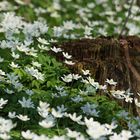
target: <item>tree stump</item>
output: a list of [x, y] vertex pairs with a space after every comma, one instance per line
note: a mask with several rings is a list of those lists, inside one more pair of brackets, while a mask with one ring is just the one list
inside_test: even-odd
[[[117, 39], [113, 37], [101, 37], [94, 39], [87, 39], [75, 40], [63, 43], [59, 45], [55, 44], [63, 49], [63, 51], [67, 52], [73, 56], [73, 61], [77, 62], [75, 63], [77, 64], [73, 67], [69, 67], [74, 71], [80, 73], [82, 68], [83, 69], [88, 69], [90, 70], [92, 75], [95, 79], [97, 81], [101, 84], [104, 84], [107, 78], [109, 79], [113, 79], [114, 81], [118, 82], [116, 89], [117, 90], [125, 90], [130, 89], [132, 90], [130, 91], [134, 93], [134, 98], [136, 98], [140, 99], [140, 98], [137, 93], [140, 93], [140, 38], [135, 36], [129, 36], [127, 37], [121, 37]], [[136, 107], [134, 103], [132, 103], [131, 106], [132, 110], [135, 115], [136, 113], [140, 115], [140, 108]], [[122, 102], [121, 104], [126, 107], [129, 107], [128, 103], [126, 103]], [[56, 57], [60, 60], [64, 60], [63, 56], [58, 56]]]

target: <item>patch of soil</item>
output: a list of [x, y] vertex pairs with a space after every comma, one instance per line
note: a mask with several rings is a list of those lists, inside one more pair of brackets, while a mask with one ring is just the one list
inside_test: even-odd
[[[113, 37], [101, 37], [94, 39], [87, 39], [75, 40], [63, 43], [59, 45], [55, 43], [55, 46], [60, 47], [65, 51], [63, 52], [67, 52], [73, 56], [73, 61], [77, 63], [76, 64], [70, 68], [75, 72], [81, 73], [82, 68], [83, 69], [88, 69], [91, 71], [92, 75], [95, 79], [97, 81], [101, 84], [104, 84], [107, 78], [109, 79], [113, 79], [118, 82], [116, 89], [121, 90], [126, 90], [130, 88], [134, 94], [134, 99], [135, 97], [139, 98], [137, 94], [138, 91], [140, 94], [140, 38], [135, 36], [129, 36], [127, 37], [121, 37], [117, 39]], [[133, 110], [134, 114], [136, 111], [140, 116], [140, 112], [138, 107], [135, 108], [133, 103], [132, 105], [131, 103]], [[57, 58], [60, 60], [64, 60], [63, 56], [58, 55]], [[128, 104], [124, 103], [126, 104], [124, 105], [128, 107]]]

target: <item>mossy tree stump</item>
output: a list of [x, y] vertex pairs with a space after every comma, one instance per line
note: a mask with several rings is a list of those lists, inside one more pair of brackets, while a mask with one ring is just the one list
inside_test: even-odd
[[[73, 56], [73, 61], [77, 64], [73, 67], [69, 67], [76, 72], [80, 73], [82, 68], [83, 69], [88, 69], [91, 71], [92, 75], [95, 79], [97, 81], [101, 84], [104, 84], [107, 78], [109, 79], [113, 79], [114, 81], [118, 82], [116, 89], [117, 90], [124, 90], [131, 89], [131, 92], [135, 93], [133, 98], [139, 98], [137, 94], [139, 92], [140, 94], [140, 38], [135, 36], [130, 36], [126, 37], [122, 37], [118, 39], [111, 37], [101, 37], [94, 39], [87, 39], [75, 40], [63, 43], [59, 45], [55, 44], [56, 45]], [[136, 107], [134, 103], [132, 103], [131, 106], [133, 108], [133, 112], [135, 113], [137, 112], [140, 116], [140, 108]], [[60, 60], [64, 60], [63, 56], [58, 55], [60, 56], [56, 57]], [[128, 106], [128, 104], [123, 102], [122, 104], [125, 106]]]

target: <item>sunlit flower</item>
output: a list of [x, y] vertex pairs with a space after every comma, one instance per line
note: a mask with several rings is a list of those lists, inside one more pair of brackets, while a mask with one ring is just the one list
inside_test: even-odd
[[71, 61], [66, 60], [63, 62], [68, 65], [74, 65], [76, 63]]
[[42, 134], [43, 135], [37, 136], [39, 135], [34, 135], [32, 140], [48, 140], [50, 139], [46, 136]]
[[18, 117], [17, 118], [21, 120], [22, 121], [27, 121], [31, 119], [27, 117], [29, 116], [20, 114], [16, 116]]
[[47, 46], [38, 44], [38, 47], [42, 50], [49, 51], [51, 49]]
[[40, 38], [40, 37], [36, 40], [39, 40], [37, 41], [45, 45], [49, 45], [50, 43], [46, 40], [44, 38]]
[[78, 116], [76, 116], [76, 113], [72, 113], [74, 114], [68, 114], [71, 120], [73, 120], [75, 122], [80, 122], [82, 118], [82, 115]]
[[45, 118], [49, 115], [50, 107], [49, 106], [51, 105], [45, 102], [39, 101], [39, 107], [37, 107], [37, 110], [39, 114], [41, 117]]
[[38, 71], [38, 69], [33, 68], [35, 67], [29, 67], [31, 68], [27, 67], [25, 69], [26, 72], [34, 77], [38, 80], [40, 80], [44, 81], [44, 74], [42, 74], [42, 73]]
[[29, 130], [25, 131], [22, 131], [21, 133], [22, 137], [29, 140], [33, 139], [33, 138], [35, 134]]
[[117, 91], [114, 90], [112, 90], [110, 91], [113, 96], [114, 97], [118, 99], [124, 99], [125, 97], [124, 98], [125, 91], [115, 90]]
[[15, 62], [11, 62], [10, 66], [13, 68], [19, 68], [19, 65], [14, 63]]
[[2, 98], [0, 98], [0, 109], [2, 109], [4, 105], [6, 105], [8, 101], [9, 100], [5, 100]]
[[95, 81], [93, 78], [89, 77], [87, 79], [89, 83], [90, 84], [97, 89], [98, 89], [100, 85], [98, 84], [100, 83], [96, 82]]
[[134, 101], [135, 101], [135, 105], [138, 107], [140, 107], [140, 101], [139, 103], [137, 98], [135, 98]]
[[60, 111], [56, 111], [53, 107], [52, 110], [52, 112], [51, 112], [54, 117], [58, 118], [62, 118], [64, 114], [64, 113]]
[[37, 67], [40, 68], [41, 66], [41, 64], [37, 62], [32, 61], [32, 65]]
[[56, 48], [55, 46], [51, 48], [52, 51], [56, 53], [61, 52], [62, 52], [62, 49], [60, 48]]
[[133, 98], [128, 95], [125, 95], [124, 97], [126, 102], [128, 102], [132, 103], [133, 102]]
[[72, 73], [73, 79], [77, 80], [81, 78], [82, 77], [78, 74], [73, 74]]
[[49, 115], [45, 118], [47, 119], [45, 119], [40, 122], [39, 121], [39, 125], [45, 128], [50, 128], [54, 126], [55, 126], [55, 118], [53, 116]]
[[80, 136], [80, 132], [69, 130], [71, 129], [67, 128], [67, 136], [71, 138], [78, 138], [76, 137]]
[[20, 55], [19, 54], [15, 54], [15, 52], [12, 52], [12, 57], [15, 59], [19, 59]]
[[83, 75], [91, 75], [90, 71], [88, 70], [83, 70], [82, 68]]
[[63, 56], [67, 59], [71, 59], [72, 57], [72, 55], [70, 55], [66, 52], [67, 53], [63, 52], [62, 51]]
[[0, 130], [0, 134], [8, 133], [7, 134], [12, 130], [10, 129], [12, 129], [17, 126], [16, 125], [15, 123], [14, 125], [10, 119], [5, 119], [1, 117], [0, 118], [0, 127], [1, 125]]
[[72, 82], [73, 78], [72, 74], [67, 74], [69, 75], [64, 75], [64, 77], [61, 77], [63, 81], [67, 83]]
[[2, 70], [0, 70], [0, 75], [5, 76], [6, 75], [4, 71]]
[[11, 139], [11, 136], [9, 134], [5, 133], [0, 133], [0, 138], [3, 140], [7, 140]]
[[116, 86], [115, 85], [118, 83], [116, 82], [112, 79], [109, 80], [108, 78], [105, 82], [109, 84], [110, 85]]

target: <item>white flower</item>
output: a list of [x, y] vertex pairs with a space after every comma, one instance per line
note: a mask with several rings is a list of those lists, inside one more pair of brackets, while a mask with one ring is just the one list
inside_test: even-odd
[[75, 27], [75, 23], [74, 25], [73, 21], [64, 21], [63, 24], [64, 29], [69, 30], [73, 30]]
[[20, 5], [26, 5], [26, 2], [25, 2], [21, 0], [16, 0], [14, 1]]
[[89, 83], [90, 84], [97, 89], [98, 89], [100, 85], [98, 84], [100, 83], [93, 81], [95, 80], [90, 77], [87, 78], [87, 79]]
[[23, 44], [19, 45], [21, 46], [16, 46], [17, 49], [22, 52], [26, 52], [26, 53], [30, 51], [30, 49], [26, 46]]
[[0, 71], [0, 75], [5, 76], [5, 72], [1, 70]]
[[53, 116], [49, 115], [45, 118], [47, 119], [45, 119], [40, 122], [39, 121], [39, 125], [45, 128], [50, 128], [54, 126], [55, 126], [55, 118]]
[[118, 125], [113, 122], [112, 121], [111, 125], [107, 124], [105, 124], [105, 126], [107, 129], [111, 129], [111, 130], [115, 129]]
[[27, 89], [26, 91], [25, 89], [26, 94], [30, 96], [34, 94], [35, 93], [31, 90]]
[[62, 111], [57, 111], [53, 108], [52, 107], [52, 112], [51, 112], [54, 117], [58, 118], [62, 118], [64, 114], [65, 113], [60, 112]]
[[82, 77], [78, 74], [73, 74], [72, 73], [73, 79], [77, 80], [81, 78]]
[[83, 70], [82, 68], [83, 75], [91, 75], [90, 71], [88, 70]]
[[0, 133], [0, 138], [3, 140], [7, 140], [11, 139], [11, 136], [9, 134], [5, 133]]
[[19, 54], [15, 54], [15, 52], [12, 52], [12, 57], [16, 59], [17, 59], [21, 56]]
[[62, 51], [63, 56], [67, 59], [71, 59], [72, 57], [72, 55], [70, 55], [66, 52], [67, 53], [63, 52]]
[[100, 84], [99, 89], [104, 90], [108, 89], [107, 88], [107, 86], [105, 85], [101, 85]]
[[50, 106], [51, 105], [45, 102], [39, 101], [39, 107], [37, 107], [37, 110], [40, 116], [44, 118], [46, 118], [48, 116], [50, 109], [49, 105]]
[[64, 29], [61, 27], [55, 27], [57, 26], [53, 27], [53, 29], [54, 37], [58, 37], [62, 36], [63, 32]]
[[74, 65], [75, 63], [71, 61], [65, 60], [64, 63], [68, 65]]
[[15, 14], [11, 12], [12, 13], [8, 12], [10, 13], [6, 12], [8, 13], [4, 13], [4, 16], [1, 23], [2, 29], [4, 32], [8, 32], [9, 31], [15, 33], [19, 33], [19, 29], [21, 29], [24, 22], [23, 22], [21, 17], [15, 16]]
[[135, 98], [134, 102], [135, 100], [135, 105], [138, 107], [140, 107], [140, 101], [139, 103], [137, 98]]
[[92, 34], [91, 31], [94, 30], [90, 27], [86, 26], [85, 28], [84, 35], [86, 36], [90, 36]]
[[42, 45], [38, 44], [38, 47], [42, 50], [49, 51], [50, 49], [50, 48], [44, 45]]
[[101, 125], [99, 122], [96, 121], [92, 122], [92, 123], [89, 128], [89, 125], [88, 128], [86, 131], [89, 136], [94, 139], [98, 139], [103, 136], [107, 135], [108, 133], [104, 125]]
[[37, 80], [41, 80], [44, 81], [44, 74], [42, 74], [42, 73], [38, 71], [38, 69], [33, 68], [35, 67], [28, 68], [30, 67], [26, 67], [25, 71], [29, 74], [36, 78]]
[[24, 139], [29, 139], [27, 140], [33, 139], [33, 138], [35, 134], [29, 130], [25, 131], [22, 131], [21, 134]]
[[73, 120], [75, 122], [81, 122], [82, 116], [83, 115], [77, 116], [76, 117], [76, 113], [72, 113], [74, 114], [68, 114], [71, 120]]
[[49, 138], [47, 136], [43, 135], [37, 136], [39, 135], [34, 135], [32, 140], [49, 140]]
[[109, 80], [108, 78], [105, 82], [109, 84], [110, 85], [116, 86], [117, 82], [116, 82], [112, 79]]
[[4, 61], [4, 58], [0, 57], [0, 63]]
[[8, 115], [9, 119], [10, 117], [11, 119], [16, 118], [16, 112], [9, 112]]
[[19, 68], [18, 64], [16, 64], [13, 62], [11, 62], [10, 66], [13, 68]]
[[127, 130], [121, 130], [123, 131], [119, 134], [114, 133], [114, 135], [109, 137], [109, 140], [128, 140], [133, 137], [132, 132], [131, 132]]
[[79, 90], [79, 94], [82, 95], [87, 95], [88, 93], [88, 91]]
[[7, 88], [6, 87], [5, 92], [9, 94], [13, 94], [15, 92], [12, 90], [10, 90]]
[[23, 121], [27, 121], [31, 119], [27, 117], [29, 116], [20, 114], [16, 116], [18, 117], [17, 118]]
[[67, 136], [71, 138], [78, 138], [76, 137], [80, 136], [80, 132], [70, 130], [68, 127], [67, 129], [68, 133], [67, 131]]
[[37, 67], [40, 68], [41, 66], [41, 64], [37, 62], [32, 61], [32, 65]]
[[73, 78], [73, 75], [71, 74], [67, 74], [69, 75], [64, 75], [64, 77], [61, 77], [63, 81], [67, 83], [72, 82]]
[[[121, 136], [116, 133], [113, 134], [113, 135], [109, 137], [109, 140], [124, 140]], [[128, 140], [128, 139], [127, 138], [127, 140]]]
[[88, 127], [92, 127], [92, 125], [94, 121], [94, 119], [92, 118], [88, 119], [85, 117], [84, 116], [84, 121], [86, 126]]
[[114, 91], [116, 90], [112, 90], [110, 91], [113, 96], [114, 97], [118, 99], [124, 99], [124, 97], [125, 91], [119, 91], [121, 90]]
[[78, 103], [84, 100], [83, 99], [79, 94], [78, 96], [71, 98], [72, 101]]
[[133, 137], [132, 132], [127, 130], [121, 130], [123, 131], [119, 134], [125, 139], [123, 140], [128, 140]]
[[8, 101], [9, 100], [5, 100], [2, 98], [0, 98], [0, 109], [2, 109], [4, 105], [6, 105]]
[[55, 46], [51, 48], [52, 51], [56, 53], [61, 52], [62, 52], [62, 49], [60, 48], [56, 48]]
[[22, 100], [18, 100], [18, 101], [21, 105], [23, 108], [34, 108], [34, 105], [30, 98], [26, 100], [25, 96], [24, 98], [23, 96]]
[[107, 124], [104, 125], [107, 131], [108, 136], [109, 135], [114, 133], [111, 131], [117, 127], [117, 125], [113, 122], [112, 121], [111, 125]]
[[128, 102], [132, 103], [133, 99], [133, 98], [128, 95], [124, 95], [125, 101]]
[[57, 108], [59, 112], [63, 112], [63, 113], [68, 109], [66, 108], [65, 108], [63, 104], [61, 106], [57, 106]]
[[51, 105], [46, 102], [39, 101], [39, 104], [40, 108], [47, 108]]
[[39, 40], [37, 41], [45, 45], [49, 45], [50, 43], [46, 40], [44, 38], [40, 38], [40, 37], [36, 40]]
[[0, 118], [0, 127], [1, 125], [0, 130], [0, 134], [4, 133], [2, 134], [7, 133], [9, 133], [11, 130], [12, 129], [17, 126], [15, 125], [17, 124], [13, 124], [11, 120], [7, 119], [7, 120], [1, 117]]

